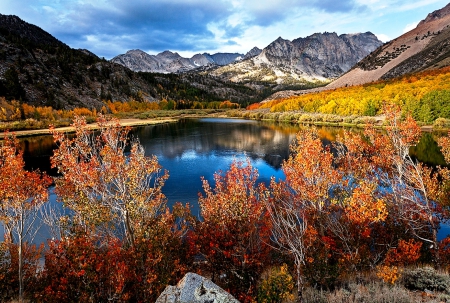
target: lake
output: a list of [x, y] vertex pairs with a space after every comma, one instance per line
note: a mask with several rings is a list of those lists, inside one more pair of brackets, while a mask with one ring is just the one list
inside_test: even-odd
[[[299, 125], [282, 124], [236, 119], [203, 118], [201, 119], [184, 119], [174, 123], [136, 127], [132, 129], [131, 134], [139, 139], [145, 150], [147, 155], [156, 155], [163, 168], [169, 171], [169, 178], [164, 185], [163, 192], [167, 197], [169, 207], [176, 202], [191, 203], [194, 215], [199, 213], [198, 202], [198, 195], [202, 190], [201, 175], [212, 183], [214, 172], [227, 170], [233, 160], [245, 160], [247, 156], [254, 167], [258, 169], [261, 182], [268, 182], [273, 175], [277, 180], [284, 177], [281, 167], [283, 160], [287, 159], [289, 152], [289, 147], [300, 127]], [[27, 169], [39, 169], [55, 175], [56, 171], [50, 169], [50, 157], [55, 146], [51, 136], [36, 136], [19, 139], [24, 152], [24, 157]], [[426, 163], [434, 165], [443, 163], [443, 158], [436, 143], [431, 134], [425, 134], [420, 143], [412, 151], [413, 156]], [[319, 133], [323, 141], [333, 141], [342, 128], [319, 127]], [[55, 198], [53, 194], [50, 201], [55, 204]], [[449, 228], [445, 227], [445, 233], [449, 233]]]

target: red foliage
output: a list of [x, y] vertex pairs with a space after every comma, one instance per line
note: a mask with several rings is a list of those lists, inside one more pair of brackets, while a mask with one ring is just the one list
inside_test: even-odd
[[384, 261], [385, 264], [389, 266], [405, 266], [414, 264], [420, 258], [421, 254], [422, 242], [416, 241], [412, 239], [406, 241], [402, 239], [399, 242], [397, 247], [389, 250]]
[[264, 214], [264, 208], [263, 199], [267, 199], [267, 193], [265, 188], [262, 184], [256, 185], [257, 171], [251, 167], [250, 162], [244, 163], [235, 161], [231, 165], [229, 170], [224, 174], [215, 174], [215, 189], [211, 188], [207, 180], [203, 180], [203, 185], [205, 196], [200, 195], [199, 202], [203, 221], [197, 224], [195, 230], [190, 236], [192, 248], [200, 253], [206, 263], [199, 270], [212, 274], [212, 280], [222, 286], [243, 302], [250, 300], [249, 294], [254, 293], [258, 278], [268, 259], [270, 249], [265, 243], [269, 242], [270, 228], [267, 218]]
[[258, 109], [261, 105], [261, 103], [254, 103], [249, 105], [245, 108], [248, 110], [253, 110]]
[[76, 237], [64, 239], [60, 241], [50, 241], [48, 250], [45, 255], [45, 266], [41, 276], [42, 291], [38, 293], [36, 299], [43, 302], [59, 302], [63, 301], [80, 302], [105, 302], [109, 301], [122, 302], [154, 302], [167, 284], [175, 284], [187, 271], [186, 251], [182, 248], [182, 244], [174, 239], [168, 239], [161, 235], [156, 235], [151, 241], [139, 239], [134, 248], [130, 247], [124, 242], [114, 238], [99, 246], [99, 240], [93, 237], [80, 235]]

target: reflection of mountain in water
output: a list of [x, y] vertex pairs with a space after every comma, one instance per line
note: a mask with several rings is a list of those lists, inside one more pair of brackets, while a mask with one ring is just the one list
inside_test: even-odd
[[186, 119], [179, 123], [142, 127], [133, 130], [133, 135], [140, 138], [141, 143], [145, 148], [147, 154], [163, 155], [165, 157], [172, 158], [181, 157], [187, 151], [192, 151], [198, 154], [207, 154], [214, 153], [216, 154], [227, 153], [234, 151], [242, 151], [246, 152], [248, 156], [254, 159], [260, 158], [275, 168], [280, 168], [283, 160], [287, 158], [289, 153], [289, 146], [291, 142], [295, 137], [295, 132], [288, 134], [273, 129], [254, 121], [238, 121], [218, 119], [202, 119], [198, 120], [190, 119]]
[[[145, 148], [148, 156], [153, 154], [170, 159], [180, 158], [188, 153], [199, 155], [213, 154], [218, 155], [232, 155], [235, 151], [244, 152], [252, 159], [261, 159], [277, 170], [281, 167], [282, 161], [288, 158], [290, 145], [300, 127], [289, 124], [280, 125], [268, 123], [261, 123], [254, 121], [222, 119], [186, 119], [176, 123], [165, 124], [133, 128], [132, 132], [134, 136], [138, 137]], [[50, 157], [56, 147], [51, 136], [37, 136], [20, 138], [21, 147], [24, 152], [26, 169], [37, 169], [55, 175], [57, 170], [50, 170]], [[420, 143], [415, 147], [411, 149], [412, 156], [422, 162], [432, 165], [443, 165], [443, 159], [434, 137], [439, 134], [424, 134]], [[320, 127], [319, 134], [325, 143], [335, 140], [336, 134], [342, 132], [342, 128]]]

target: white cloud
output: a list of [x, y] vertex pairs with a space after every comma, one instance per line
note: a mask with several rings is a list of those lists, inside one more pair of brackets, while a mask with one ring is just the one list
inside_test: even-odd
[[432, 4], [442, 2], [441, 0], [423, 0], [419, 1], [404, 1], [406, 2], [402, 5], [397, 6], [395, 9], [397, 11], [405, 11], [417, 9], [422, 7], [431, 5]]
[[275, 0], [271, 1], [251, 0], [242, 1], [238, 0], [126, 0], [0, 0], [0, 14], [15, 14], [28, 22], [39, 26], [73, 48], [86, 48], [108, 58], [135, 48], [158, 52], [168, 49], [181, 53], [222, 52], [235, 52], [244, 53], [254, 47], [264, 48], [279, 36], [291, 40], [318, 32], [335, 32], [341, 34], [370, 31], [376, 34], [381, 41], [388, 41], [411, 29], [417, 24], [416, 20], [424, 19], [427, 14], [448, 4], [443, 0], [344, 0], [340, 1], [332, 0]]
[[403, 33], [409, 32], [411, 30], [417, 27], [417, 26], [419, 22], [415, 22], [407, 24], [403, 30]]
[[388, 35], [384, 34], [375, 34], [380, 41], [385, 42], [390, 41], [391, 39]]

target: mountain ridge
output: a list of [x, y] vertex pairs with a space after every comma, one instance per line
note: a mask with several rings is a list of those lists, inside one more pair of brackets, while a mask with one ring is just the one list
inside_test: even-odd
[[324, 32], [313, 34], [304, 38], [298, 38], [291, 41], [279, 37], [262, 50], [260, 54], [248, 59], [215, 69], [210, 74], [235, 82], [261, 81], [284, 85], [296, 84], [301, 85], [315, 84], [319, 85], [337, 78], [383, 43], [371, 32], [339, 35], [335, 33]]
[[110, 61], [127, 67], [136, 72], [176, 73], [187, 72], [202, 67], [226, 65], [237, 60], [240, 60], [246, 55], [237, 53], [216, 53], [212, 55], [208, 53], [196, 54], [190, 58], [185, 58], [176, 53], [166, 50], [155, 55], [151, 55], [141, 50], [130, 50], [123, 54], [119, 55], [111, 59]]
[[[270, 93], [263, 90], [257, 91], [251, 88], [193, 74], [161, 74], [137, 73], [122, 65], [102, 59], [86, 49], [73, 49], [38, 27], [20, 19], [18, 16], [0, 15], [0, 97], [36, 106], [50, 106], [55, 109], [72, 109], [78, 107], [102, 109], [105, 100], [118, 101], [136, 100], [142, 102], [158, 102], [162, 100], [182, 101], [186, 103], [219, 101], [230, 100], [234, 102], [256, 102], [261, 100]], [[175, 53], [168, 52], [160, 55], [160, 60], [171, 57], [173, 62], [182, 62], [182, 57]]]
[[325, 86], [319, 88], [303, 90], [287, 90], [276, 92], [261, 102], [300, 95], [349, 86], [360, 85], [380, 80], [386, 80], [417, 72], [449, 66], [450, 64], [450, 3], [444, 7], [430, 13], [413, 29], [396, 38], [381, 45], [340, 77]]

